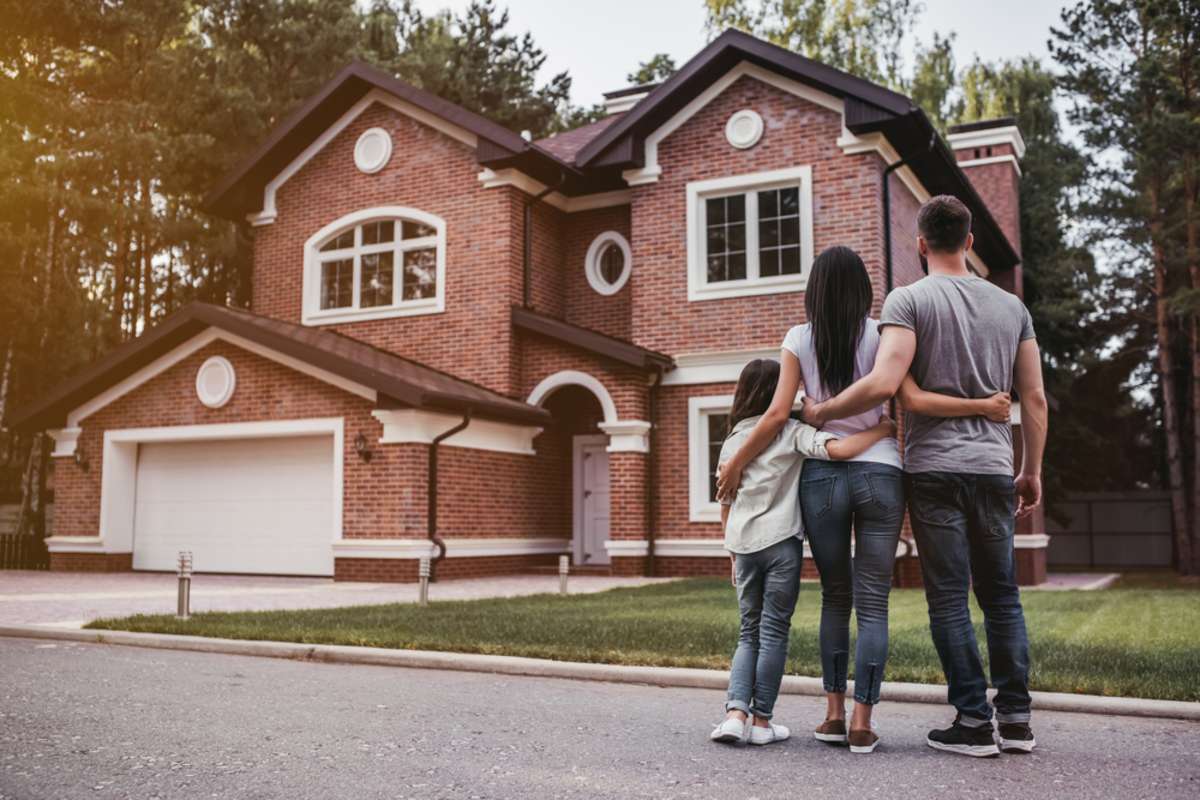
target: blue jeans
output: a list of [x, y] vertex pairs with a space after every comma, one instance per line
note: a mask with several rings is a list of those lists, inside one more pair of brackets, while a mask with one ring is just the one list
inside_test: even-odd
[[[902, 472], [893, 466], [869, 462], [836, 462], [810, 459], [805, 462], [801, 480], [801, 502], [806, 534], [822, 584], [820, 643], [824, 688], [826, 692], [845, 693], [847, 685], [850, 610], [856, 611], [857, 627], [855, 670], [855, 702], [866, 704], [877, 704], [888, 652], [888, 606], [895, 555], [904, 515]], [[850, 545], [852, 526], [855, 534], [855, 553], [852, 562]]]
[[1028, 638], [1015, 575], [1013, 547], [1015, 500], [1014, 480], [1008, 475], [929, 472], [906, 475], [911, 515], [927, 597], [931, 632], [948, 684], [948, 701], [958, 710], [962, 723], [971, 726], [989, 725], [993, 713], [987, 699], [987, 683], [968, 606], [968, 591], [971, 585], [984, 616], [992, 681], [996, 688], [995, 715], [998, 722], [1027, 722], [1030, 718]]
[[766, 719], [771, 718], [780, 687], [787, 657], [791, 620], [797, 602], [803, 551], [801, 538], [793, 536], [758, 552], [735, 555], [738, 600], [741, 620], [739, 638], [732, 662], [726, 710], [737, 710]]

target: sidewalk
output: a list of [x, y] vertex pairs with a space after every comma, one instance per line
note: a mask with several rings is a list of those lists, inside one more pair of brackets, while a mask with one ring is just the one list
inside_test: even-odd
[[[169, 573], [82, 573], [0, 570], [0, 625], [48, 625], [75, 629], [96, 618], [149, 614], [175, 613], [178, 577]], [[336, 582], [330, 579], [216, 575], [200, 575], [193, 578], [191, 597], [192, 612], [223, 611], [287, 610], [417, 602], [417, 584]], [[559, 592], [558, 576], [517, 575], [492, 578], [453, 580], [430, 585], [430, 598], [441, 601], [507, 597]], [[626, 577], [572, 576], [569, 580], [569, 593], [578, 594], [604, 591], [616, 587], [639, 586], [669, 579]]]

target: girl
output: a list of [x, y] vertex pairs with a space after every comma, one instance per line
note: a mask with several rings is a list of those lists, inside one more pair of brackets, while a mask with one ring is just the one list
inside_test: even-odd
[[[872, 707], [878, 702], [888, 647], [887, 615], [894, 560], [904, 513], [901, 460], [894, 438], [878, 436], [869, 447], [856, 448], [843, 464], [814, 458], [803, 465], [799, 481], [803, 522], [822, 585], [820, 647], [827, 706], [826, 719], [813, 733], [821, 741], [849, 745], [853, 753], [871, 753], [880, 741], [871, 724]], [[872, 370], [879, 341], [878, 323], [868, 317], [874, 295], [867, 269], [856, 252], [843, 246], [824, 250], [813, 263], [805, 296], [807, 324], [792, 327], [783, 343], [781, 376], [770, 406], [720, 469], [719, 493], [737, 493], [742, 470], [785, 429], [800, 389], [817, 402], [832, 397]], [[947, 417], [983, 415], [998, 421], [1007, 421], [1010, 399], [1005, 393], [982, 399], [950, 397], [922, 391], [909, 376], [898, 395], [906, 410], [930, 416]], [[823, 430], [848, 439], [873, 429], [882, 418], [882, 408], [830, 424]], [[849, 617], [854, 609], [859, 633], [856, 640], [854, 713], [847, 732], [845, 704], [849, 655]], [[855, 535], [855, 555], [851, 563], [851, 533]]]
[[[788, 728], [770, 722], [787, 655], [790, 621], [796, 605], [803, 552], [800, 509], [796, 487], [806, 457], [840, 460], [855, 457], [883, 439], [894, 436], [895, 426], [885, 417], [868, 429], [841, 439], [789, 418], [770, 444], [743, 471], [741, 488], [732, 504], [721, 504], [726, 549], [731, 552], [733, 581], [737, 588], [741, 621], [739, 641], [732, 663], [725, 719], [710, 736], [717, 742], [748, 742], [759, 746], [789, 738]], [[729, 420], [730, 430], [720, 453], [721, 463], [734, 454], [772, 402], [781, 372], [777, 361], [756, 359], [743, 368], [736, 388]]]

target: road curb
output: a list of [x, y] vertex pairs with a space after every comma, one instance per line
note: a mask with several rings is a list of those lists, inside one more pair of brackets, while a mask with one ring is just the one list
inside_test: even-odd
[[[600, 664], [493, 655], [267, 641], [239, 640], [106, 630], [74, 630], [32, 625], [0, 625], [0, 636], [141, 647], [147, 648], [351, 664], [462, 671], [650, 685], [677, 688], [727, 689], [728, 672], [703, 669]], [[1048, 692], [1031, 692], [1035, 709], [1041, 710], [1200, 721], [1200, 703]], [[884, 681], [880, 698], [887, 701], [946, 704], [946, 686]], [[780, 693], [817, 696], [825, 694], [820, 678], [785, 676]]]

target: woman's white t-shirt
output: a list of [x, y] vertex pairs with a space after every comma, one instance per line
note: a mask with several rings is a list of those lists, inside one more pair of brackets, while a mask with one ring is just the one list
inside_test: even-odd
[[[793, 354], [799, 360], [805, 395], [819, 402], [827, 399], [831, 396], [821, 382], [810, 323], [792, 327], [788, 332], [781, 347]], [[879, 325], [876, 320], [868, 318], [864, 322], [864, 329], [857, 348], [853, 378], [857, 381], [873, 369], [880, 339]], [[861, 414], [827, 423], [821, 430], [840, 436], [850, 435], [867, 429], [878, 423], [886, 408], [882, 405], [877, 408]], [[853, 460], [881, 463], [902, 468], [902, 461], [895, 437], [886, 437]]]

